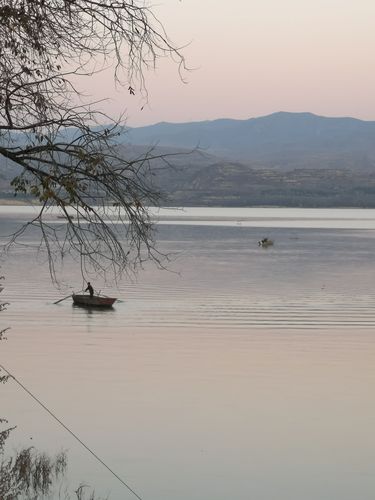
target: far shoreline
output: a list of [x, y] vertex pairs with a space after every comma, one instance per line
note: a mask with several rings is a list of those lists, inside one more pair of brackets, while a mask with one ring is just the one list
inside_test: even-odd
[[[269, 209], [315, 209], [313, 210], [322, 209], [346, 209], [371, 210], [375, 209], [375, 206], [346, 206], [348, 205], [340, 206], [308, 206], [286, 205], [245, 205], [213, 205], [209, 204], [203, 205], [193, 205], [189, 204], [185, 205], [178, 205], [174, 204], [172, 205], [164, 205], [148, 207], [146, 208], [167, 209], [201, 208], [238, 209], [254, 208]], [[30, 207], [32, 206], [37, 207], [42, 205], [35, 200], [34, 201], [22, 199], [0, 198], [0, 206]], [[107, 206], [111, 208], [111, 205]]]
[[0, 198], [0, 206], [32, 206], [37, 204], [28, 200], [20, 199], [16, 200], [5, 198]]

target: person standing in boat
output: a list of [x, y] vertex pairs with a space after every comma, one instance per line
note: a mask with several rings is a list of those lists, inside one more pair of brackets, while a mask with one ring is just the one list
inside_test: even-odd
[[90, 282], [87, 282], [87, 289], [86, 287], [85, 291], [88, 291], [90, 295], [90, 298], [92, 298], [94, 294], [94, 290]]

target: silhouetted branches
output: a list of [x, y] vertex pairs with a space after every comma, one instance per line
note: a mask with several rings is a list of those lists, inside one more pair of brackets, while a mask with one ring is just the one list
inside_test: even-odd
[[[122, 129], [119, 121], [114, 122], [96, 109], [97, 103], [85, 103], [75, 84], [78, 76], [93, 76], [98, 67], [114, 62], [114, 79], [134, 94], [136, 81], [141, 91], [145, 90], [144, 71], [160, 57], [168, 55], [173, 57], [181, 68], [185, 64], [180, 50], [170, 42], [161, 24], [147, 5], [133, 0], [119, 2], [86, 0], [2, 0], [0, 7], [0, 153], [15, 170], [15, 177], [12, 182], [16, 194], [28, 195], [35, 198], [41, 205], [39, 214], [28, 224], [40, 228], [42, 241], [50, 259], [51, 272], [54, 277], [54, 259], [72, 253], [81, 257], [83, 273], [89, 265], [97, 271], [117, 273], [135, 266], [150, 258], [160, 262], [160, 256], [155, 248], [148, 208], [159, 203], [161, 193], [152, 186], [152, 162], [163, 159], [151, 151], [137, 158], [130, 158], [118, 144], [118, 136]], [[64, 229], [47, 223], [45, 216], [51, 207], [58, 207], [66, 217]], [[12, 243], [25, 232], [25, 226], [13, 235]], [[101, 123], [114, 123], [105, 127]]]

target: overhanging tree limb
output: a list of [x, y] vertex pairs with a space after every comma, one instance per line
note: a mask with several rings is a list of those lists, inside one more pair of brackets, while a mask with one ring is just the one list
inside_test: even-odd
[[[110, 122], [109, 117], [97, 111], [95, 103], [86, 103], [74, 82], [77, 76], [93, 76], [97, 70], [114, 61], [114, 79], [134, 94], [137, 85], [140, 92], [145, 92], [144, 71], [160, 57], [171, 56], [181, 69], [185, 63], [180, 50], [169, 39], [162, 25], [148, 6], [141, 1], [45, 0], [0, 0], [0, 155], [22, 169], [11, 182], [16, 193], [32, 196], [42, 204], [39, 213], [29, 224], [40, 228], [41, 237], [50, 259], [75, 251], [83, 260], [83, 271], [89, 264], [97, 271], [106, 272], [110, 268], [116, 275], [140, 264], [148, 257], [161, 264], [161, 256], [155, 248], [148, 206], [158, 204], [161, 194], [152, 183], [152, 168], [156, 161], [158, 168], [169, 163], [169, 159], [150, 150], [139, 157], [130, 156], [118, 142], [119, 134], [123, 131], [120, 120]], [[50, 225], [45, 217], [51, 207], [58, 207], [67, 216], [64, 228]], [[22, 228], [13, 235], [12, 242], [25, 232]], [[54, 278], [54, 265], [49, 265]], [[113, 125], [104, 127], [105, 122]]]

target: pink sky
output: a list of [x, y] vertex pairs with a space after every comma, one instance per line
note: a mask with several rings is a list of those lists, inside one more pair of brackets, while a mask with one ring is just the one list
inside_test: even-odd
[[182, 83], [175, 66], [168, 60], [159, 61], [157, 71], [146, 74], [150, 101], [141, 112], [143, 102], [139, 96], [130, 97], [124, 89], [115, 90], [110, 73], [98, 75], [85, 82], [86, 89], [95, 99], [109, 97], [103, 109], [116, 116], [122, 110], [126, 112], [129, 126], [139, 126], [164, 121], [179, 122], [204, 120], [226, 117], [244, 119], [280, 111], [307, 111], [326, 116], [350, 116], [367, 120], [375, 120], [375, 27], [375, 0], [233, 0], [229, 3], [222, 0], [162, 0], [155, 9], [171, 38], [178, 44], [189, 44], [184, 51], [189, 66], [196, 69], [184, 75], [188, 83]]

